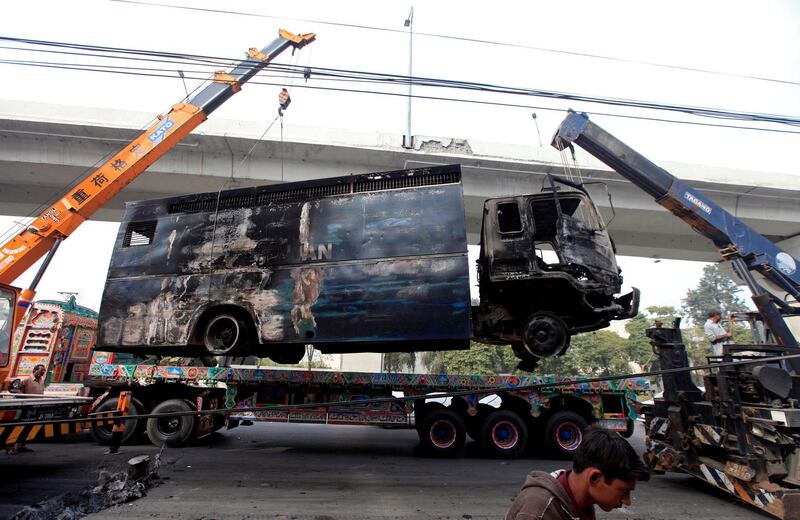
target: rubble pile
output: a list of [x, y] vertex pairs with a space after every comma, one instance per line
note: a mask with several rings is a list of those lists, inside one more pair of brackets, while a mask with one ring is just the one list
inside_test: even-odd
[[161, 481], [157, 473], [161, 457], [160, 453], [155, 456], [152, 465], [150, 455], [141, 455], [130, 459], [127, 464], [127, 470], [116, 472], [101, 471], [96, 484], [88, 487], [80, 492], [70, 493], [43, 501], [35, 505], [26, 507], [14, 515], [10, 520], [75, 520], [115, 505], [132, 501], [145, 496], [148, 489], [160, 485]]

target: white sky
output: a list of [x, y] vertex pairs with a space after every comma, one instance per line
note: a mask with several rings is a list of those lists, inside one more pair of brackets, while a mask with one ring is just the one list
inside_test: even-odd
[[[317, 32], [318, 40], [294, 58], [285, 53], [277, 62], [403, 75], [408, 73], [408, 34], [402, 23], [414, 5], [413, 75], [637, 100], [799, 116], [800, 85], [667, 69], [647, 65], [427, 37], [423, 33], [473, 38], [553, 49], [800, 82], [800, 4], [790, 1], [736, 2], [732, 1], [613, 2], [573, 1], [567, 3], [447, 1], [411, 2], [378, 1], [228, 2], [165, 0], [165, 4], [221, 9], [279, 17], [273, 18], [201, 12], [109, 1], [30, 1], [5, 4], [1, 35], [16, 37], [237, 58], [250, 46], [262, 47], [273, 39], [279, 26], [295, 32]], [[550, 110], [413, 100], [413, 134], [531, 145], [539, 143], [531, 114], [535, 110], [544, 146], [569, 107], [588, 112], [599, 124], [649, 158], [797, 174], [794, 159], [800, 135], [713, 128], [611, 118], [600, 113], [622, 113], [674, 119], [687, 119], [675, 113], [653, 112], [530, 97], [492, 95], [415, 87], [415, 94], [497, 101], [557, 109]], [[23, 67], [0, 63], [0, 98], [142, 111], [151, 114], [161, 113], [185, 94], [180, 80]], [[406, 98], [306, 90], [291, 82], [293, 103], [286, 117], [286, 124], [345, 128], [401, 134], [406, 131]], [[79, 291], [81, 303], [97, 309], [117, 224], [87, 223], [65, 242], [39, 288], [40, 297], [58, 297], [57, 291]], [[680, 299], [699, 279], [703, 263], [626, 258], [620, 259], [627, 284], [642, 288], [644, 305], [680, 305]], [[265, 128], [275, 115], [277, 87], [249, 85], [211, 117], [264, 121]], [[0, 49], [0, 59], [77, 60], [69, 57]], [[294, 18], [381, 27], [399, 30], [393, 33], [338, 27]], [[350, 87], [406, 93], [406, 87], [346, 84]], [[309, 86], [333, 86], [312, 77]], [[0, 232], [8, 228], [12, 219], [0, 219]], [[23, 287], [32, 274], [17, 281]], [[691, 119], [715, 124], [726, 121]], [[190, 90], [200, 84], [189, 80]]]

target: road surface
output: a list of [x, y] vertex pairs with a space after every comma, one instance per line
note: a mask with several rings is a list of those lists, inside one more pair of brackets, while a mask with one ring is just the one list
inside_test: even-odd
[[[166, 450], [160, 474], [165, 480], [161, 486], [151, 489], [145, 498], [87, 516], [92, 520], [116, 520], [132, 518], [206, 520], [254, 518], [302, 519], [501, 519], [529, 470], [552, 471], [566, 464], [534, 454], [512, 462], [482, 457], [475, 443], [468, 443], [463, 457], [445, 460], [422, 457], [417, 450], [418, 439], [414, 431], [355, 426], [298, 425], [261, 423], [215, 434], [210, 440], [189, 448]], [[0, 457], [0, 517], [7, 518], [20, 508], [57, 494], [78, 490], [96, 480], [99, 471], [120, 468], [131, 456], [156, 453], [156, 448], [146, 444], [123, 447], [120, 454], [108, 455], [85, 436], [65, 442], [32, 445], [36, 452]], [[609, 514], [598, 512], [598, 519], [674, 520], [689, 518], [693, 520], [769, 518], [760, 513], [737, 504], [731, 497], [683, 475], [664, 475], [638, 485], [632, 506]], [[641, 427], [631, 440], [639, 451], [643, 447]]]

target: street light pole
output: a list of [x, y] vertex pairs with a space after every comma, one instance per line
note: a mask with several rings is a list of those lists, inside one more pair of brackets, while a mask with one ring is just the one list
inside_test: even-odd
[[413, 148], [413, 139], [411, 131], [412, 89], [412, 70], [413, 58], [413, 18], [414, 10], [412, 5], [409, 14], [403, 25], [409, 28], [409, 54], [408, 65], [409, 69], [408, 74], [408, 103], [407, 126], [407, 132], [403, 139], [403, 148]]

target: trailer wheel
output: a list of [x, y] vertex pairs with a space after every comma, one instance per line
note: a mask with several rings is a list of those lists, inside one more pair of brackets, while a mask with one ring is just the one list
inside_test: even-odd
[[425, 416], [422, 423], [418, 428], [418, 432], [423, 449], [433, 455], [445, 457], [449, 457], [457, 455], [463, 447], [466, 437], [466, 431], [463, 420], [457, 413], [446, 409], [438, 409], [430, 412]]
[[583, 432], [587, 426], [587, 422], [583, 417], [576, 413], [571, 411], [559, 411], [552, 415], [547, 422], [545, 429], [545, 442], [553, 457], [563, 459], [571, 459], [583, 440]]
[[489, 415], [483, 424], [481, 440], [483, 446], [491, 456], [502, 458], [517, 458], [521, 456], [527, 447], [528, 439], [528, 429], [525, 423], [519, 415], [509, 410], [497, 410]]
[[246, 341], [248, 329], [246, 323], [237, 317], [230, 314], [219, 314], [211, 319], [204, 327], [203, 338], [203, 344], [210, 355], [229, 355], [239, 350], [243, 346]]
[[[105, 425], [93, 425], [91, 431], [92, 435], [96, 442], [103, 445], [109, 445], [112, 441], [113, 424]], [[141, 421], [134, 419], [127, 419], [125, 422], [125, 428], [121, 440], [123, 444], [136, 437], [142, 432], [141, 425]], [[94, 411], [97, 412], [109, 412], [117, 410], [119, 398], [115, 397], [102, 402]], [[137, 399], [131, 398], [128, 403], [127, 412], [128, 415], [137, 415], [143, 412], [143, 405]]]
[[[147, 433], [152, 443], [158, 446], [166, 445], [170, 447], [178, 447], [188, 443], [195, 430], [196, 418], [193, 414], [158, 418], [149, 418], [147, 424]], [[194, 409], [183, 399], [171, 399], [158, 404], [152, 410], [151, 414], [164, 414], [172, 412], [190, 412]]]

